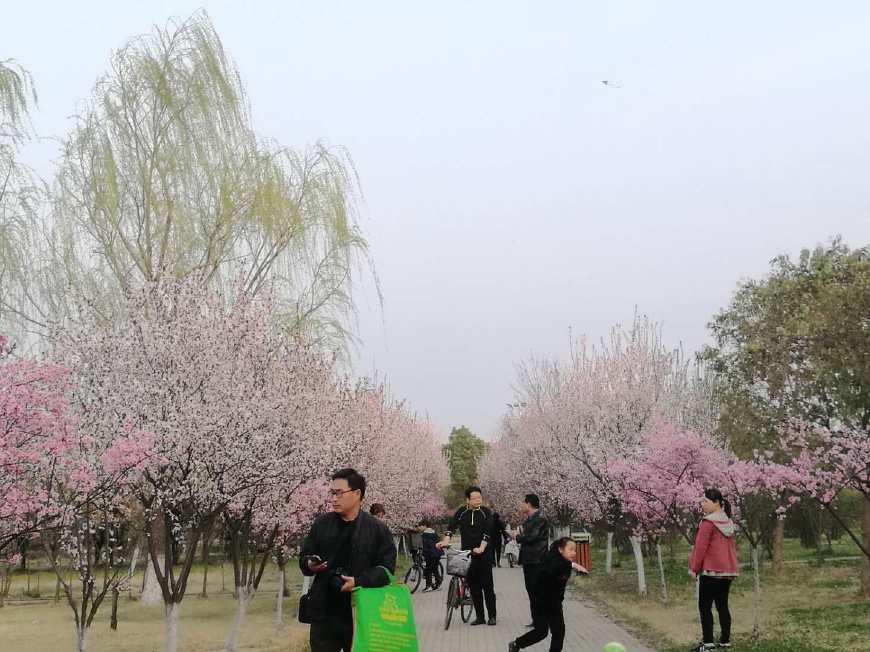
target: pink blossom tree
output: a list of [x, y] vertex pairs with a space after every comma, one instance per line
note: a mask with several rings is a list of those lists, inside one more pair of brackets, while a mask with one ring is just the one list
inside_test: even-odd
[[700, 497], [706, 487], [717, 485], [720, 476], [731, 459], [730, 454], [712, 438], [662, 422], [657, 422], [652, 426], [631, 458], [611, 462], [608, 469], [609, 476], [615, 484], [621, 508], [635, 519], [637, 533], [648, 538], [655, 543], [663, 597], [667, 602], [667, 589], [661, 553], [660, 536], [670, 530], [677, 530], [691, 546], [699, 509]]
[[[813, 499], [832, 516], [849, 536], [864, 556], [861, 578], [861, 592], [864, 597], [870, 597], [870, 438], [866, 429], [858, 427], [828, 428], [798, 426], [785, 431], [780, 438], [779, 447], [793, 454], [788, 464], [768, 463], [767, 469], [795, 494]], [[836, 506], [838, 497], [845, 491], [854, 491], [863, 497], [862, 537], [840, 516]]]
[[[63, 359], [71, 362], [93, 393], [102, 397], [101, 408], [104, 419], [122, 424], [132, 416], [153, 435], [153, 453], [161, 462], [145, 470], [135, 492], [144, 509], [151, 572], [159, 586], [166, 609], [166, 650], [176, 651], [178, 608], [184, 596], [198, 541], [224, 510], [253, 488], [276, 481], [286, 473], [286, 460], [274, 452], [281, 449], [281, 417], [286, 415], [287, 393], [294, 388], [275, 379], [275, 368], [289, 355], [284, 339], [276, 337], [271, 325], [268, 297], [256, 300], [242, 293], [225, 297], [190, 279], [145, 287], [128, 295], [110, 323], [103, 321], [98, 311], [83, 305], [79, 321], [69, 324], [60, 337]], [[176, 560], [169, 536], [158, 537], [161, 529], [184, 542], [180, 560]]]
[[45, 496], [36, 484], [44, 470], [45, 462], [65, 452], [73, 445], [68, 394], [70, 383], [69, 370], [61, 365], [14, 358], [12, 348], [5, 336], [0, 336], [0, 560], [11, 556], [10, 546], [18, 538], [38, 531], [46, 524], [49, 515], [44, 512]]

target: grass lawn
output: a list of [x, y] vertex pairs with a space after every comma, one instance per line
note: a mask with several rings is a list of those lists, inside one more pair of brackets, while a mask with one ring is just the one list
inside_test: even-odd
[[[781, 577], [774, 576], [770, 565], [762, 563], [760, 612], [761, 638], [754, 642], [751, 637], [753, 618], [753, 583], [751, 570], [746, 567], [732, 588], [730, 603], [733, 620], [733, 641], [735, 648], [767, 652], [817, 652], [870, 649], [870, 601], [858, 598], [860, 561], [822, 561], [826, 558], [860, 554], [857, 548], [844, 539], [823, 555], [800, 547], [799, 542], [787, 539], [784, 547], [785, 569]], [[598, 603], [613, 617], [662, 652], [678, 652], [701, 639], [693, 581], [687, 574], [686, 563], [688, 547], [675, 546], [673, 559], [668, 559], [668, 550], [664, 548], [668, 597], [668, 604], [663, 604], [657, 566], [648, 560], [646, 567], [648, 596], [638, 597], [633, 557], [614, 555], [619, 566], [610, 578], [604, 574], [604, 550], [594, 549], [593, 575], [574, 580], [574, 589]], [[748, 549], [742, 546], [737, 549], [739, 561], [749, 561]]]
[[[58, 603], [53, 602], [55, 579], [52, 573], [39, 573], [39, 591], [43, 600], [21, 602], [27, 587], [26, 576], [16, 575], [8, 604], [0, 610], [0, 649], [30, 651], [73, 650], [75, 638], [72, 611], [63, 599]], [[253, 599], [247, 611], [240, 635], [240, 649], [252, 652], [303, 652], [308, 650], [307, 639], [308, 628], [295, 622], [296, 605], [301, 585], [301, 574], [288, 564], [290, 593], [283, 603], [284, 625], [278, 628], [275, 623], [277, 581], [275, 568], [267, 570], [259, 592]], [[213, 565], [209, 570], [209, 598], [197, 597], [202, 587], [202, 567], [194, 568], [188, 586], [188, 593], [181, 604], [179, 620], [179, 648], [187, 652], [217, 652], [223, 650], [234, 612], [235, 603], [230, 591], [222, 592], [221, 568]], [[160, 652], [165, 648], [163, 606], [146, 607], [122, 594], [119, 606], [119, 623], [117, 632], [110, 629], [111, 595], [102, 604], [91, 628], [88, 640], [88, 652], [97, 652], [122, 650], [132, 652]], [[232, 568], [228, 563], [224, 568], [225, 586], [229, 589], [232, 583]], [[31, 594], [36, 596], [37, 574], [33, 572], [30, 579]], [[140, 574], [136, 586], [142, 586]]]

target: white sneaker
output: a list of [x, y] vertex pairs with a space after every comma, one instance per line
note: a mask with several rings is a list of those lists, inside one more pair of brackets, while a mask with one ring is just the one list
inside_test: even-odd
[[434, 591], [435, 590], [431, 587], [427, 587], [422, 590], [423, 593], [430, 592]]

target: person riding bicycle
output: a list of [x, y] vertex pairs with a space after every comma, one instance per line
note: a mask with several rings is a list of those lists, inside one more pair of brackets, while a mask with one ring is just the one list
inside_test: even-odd
[[425, 567], [424, 574], [426, 585], [422, 592], [429, 592], [439, 589], [440, 585], [437, 579], [437, 571], [438, 565], [443, 553], [437, 546], [438, 538], [436, 533], [427, 519], [422, 519], [418, 525], [418, 530], [421, 536], [422, 552], [425, 562]]
[[[451, 534], [460, 529], [462, 550], [471, 550], [471, 564], [466, 578], [474, 606], [476, 618], [471, 625], [496, 625], [496, 600], [491, 562], [491, 551], [487, 550], [492, 529], [492, 512], [487, 508], [482, 506], [482, 490], [478, 487], [472, 486], [465, 489], [466, 505], [458, 510], [452, 518], [442, 541], [437, 544], [439, 549], [449, 546]], [[489, 620], [485, 620], [484, 605], [484, 595], [486, 602], [486, 609], [489, 615]]]

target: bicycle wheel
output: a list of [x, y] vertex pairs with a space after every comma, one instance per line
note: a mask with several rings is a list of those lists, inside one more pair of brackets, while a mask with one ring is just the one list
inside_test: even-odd
[[444, 570], [443, 563], [439, 561], [435, 568], [433, 576], [433, 583], [435, 589], [439, 589], [443, 583], [444, 577]]
[[446, 603], [445, 630], [448, 630], [450, 625], [455, 606], [454, 602], [458, 591], [457, 583], [459, 578], [453, 577], [451, 580], [447, 594]]
[[470, 621], [473, 610], [473, 602], [471, 598], [469, 589], [466, 581], [462, 581], [462, 585], [463, 589], [462, 593], [460, 613], [463, 622], [467, 623]]
[[407, 571], [404, 578], [404, 583], [408, 586], [411, 593], [414, 594], [419, 587], [423, 573], [420, 567], [417, 564], [413, 564]]

